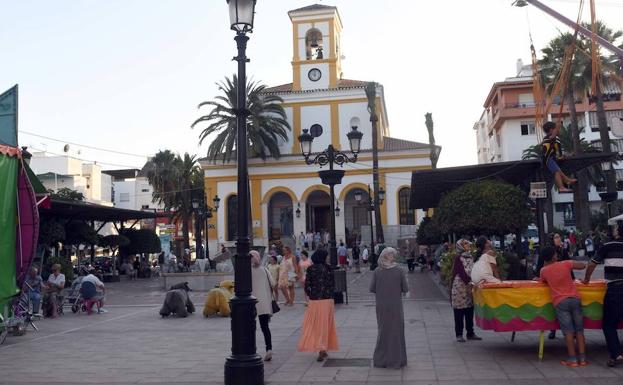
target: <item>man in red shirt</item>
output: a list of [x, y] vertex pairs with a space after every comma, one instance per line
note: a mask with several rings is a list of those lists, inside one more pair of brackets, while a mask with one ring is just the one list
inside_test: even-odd
[[[544, 261], [544, 266], [541, 270], [539, 279], [549, 285], [553, 304], [555, 308], [557, 318], [566, 341], [568, 353], [568, 359], [560, 362], [564, 365], [574, 367], [587, 365], [585, 353], [585, 338], [583, 332], [583, 323], [580, 297], [571, 275], [572, 270], [581, 270], [586, 268], [585, 264], [577, 261], [569, 260], [558, 262], [558, 256], [554, 248], [550, 247], [545, 247], [542, 251], [541, 255]], [[576, 356], [574, 338], [577, 340], [578, 350], [578, 356]]]

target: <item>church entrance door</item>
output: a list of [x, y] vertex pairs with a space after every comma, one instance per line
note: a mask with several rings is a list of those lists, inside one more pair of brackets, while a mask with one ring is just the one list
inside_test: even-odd
[[330, 215], [330, 196], [324, 191], [317, 190], [311, 193], [308, 197], [306, 203], [306, 230], [315, 233], [322, 233], [329, 230], [330, 220], [329, 213]]

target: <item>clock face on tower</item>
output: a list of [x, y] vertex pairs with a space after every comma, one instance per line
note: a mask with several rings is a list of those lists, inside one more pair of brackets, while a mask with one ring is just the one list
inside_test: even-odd
[[308, 73], [308, 78], [312, 81], [317, 81], [321, 78], [322, 74], [320, 70], [316, 68], [312, 68]]

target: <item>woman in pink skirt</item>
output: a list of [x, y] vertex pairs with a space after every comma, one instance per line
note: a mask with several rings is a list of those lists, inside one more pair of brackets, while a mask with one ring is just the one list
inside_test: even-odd
[[305, 292], [309, 299], [309, 304], [306, 310], [302, 327], [301, 336], [298, 345], [298, 351], [311, 352], [318, 352], [317, 362], [324, 361], [328, 356], [327, 351], [334, 351], [338, 350], [338, 340], [336, 332], [334, 316], [334, 303], [333, 299], [334, 277], [330, 266], [326, 263], [328, 254], [325, 250], [319, 249], [312, 256], [312, 260], [313, 264], [307, 269], [305, 284]]

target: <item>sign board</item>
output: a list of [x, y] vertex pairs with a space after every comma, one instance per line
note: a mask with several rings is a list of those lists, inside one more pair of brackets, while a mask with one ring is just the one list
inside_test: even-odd
[[547, 186], [546, 182], [531, 182], [530, 185], [530, 190], [529, 197], [532, 199], [543, 199], [547, 198]]

